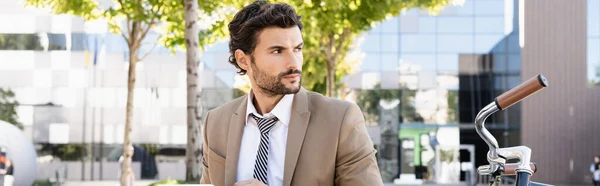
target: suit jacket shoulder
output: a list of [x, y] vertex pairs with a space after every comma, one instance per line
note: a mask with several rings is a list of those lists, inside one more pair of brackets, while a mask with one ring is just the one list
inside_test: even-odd
[[309, 102], [309, 109], [312, 112], [320, 110], [327, 110], [332, 109], [341, 110], [345, 110], [352, 106], [355, 106], [356, 104], [348, 101], [340, 100], [335, 98], [327, 97], [319, 93], [310, 91], [307, 91], [307, 95]]

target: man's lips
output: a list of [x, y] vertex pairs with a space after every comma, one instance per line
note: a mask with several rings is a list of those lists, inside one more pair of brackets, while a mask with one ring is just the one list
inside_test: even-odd
[[298, 74], [289, 74], [291, 75], [282, 76], [285, 78], [291, 78], [289, 79], [294, 78], [301, 76]]

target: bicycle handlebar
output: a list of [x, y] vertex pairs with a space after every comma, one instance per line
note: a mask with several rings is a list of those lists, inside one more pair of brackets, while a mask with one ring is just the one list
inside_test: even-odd
[[[516, 175], [517, 173], [517, 169], [520, 164], [518, 163], [509, 163], [504, 165], [504, 174], [502, 175]], [[530, 164], [529, 164], [534, 173], [537, 171], [537, 166], [534, 162], [530, 162]]]
[[542, 75], [540, 74], [532, 78], [512, 89], [502, 94], [495, 99], [496, 106], [501, 110], [503, 110], [519, 102], [529, 96], [548, 86], [548, 80]]
[[[475, 129], [482, 139], [488, 144], [489, 148], [487, 159], [490, 164], [481, 166], [478, 168], [477, 172], [483, 175], [493, 175], [502, 170], [502, 175], [517, 175], [517, 185], [530, 185], [529, 177], [537, 171], [537, 167], [534, 163], [530, 163], [531, 149], [525, 146], [521, 146], [504, 148], [499, 148], [498, 144], [495, 138], [485, 127], [485, 121], [487, 117], [499, 110], [504, 110], [543, 89], [548, 86], [548, 80], [542, 75], [540, 74], [513, 88], [497, 97], [494, 102], [491, 103], [484, 107], [477, 115], [475, 119]], [[505, 164], [507, 159], [520, 159], [519, 163]]]

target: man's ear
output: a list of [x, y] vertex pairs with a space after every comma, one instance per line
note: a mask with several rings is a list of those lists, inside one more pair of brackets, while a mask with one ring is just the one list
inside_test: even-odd
[[234, 54], [236, 61], [238, 65], [239, 66], [244, 70], [248, 71], [249, 67], [250, 67], [250, 63], [249, 59], [245, 53], [242, 50], [238, 49], [237, 49]]

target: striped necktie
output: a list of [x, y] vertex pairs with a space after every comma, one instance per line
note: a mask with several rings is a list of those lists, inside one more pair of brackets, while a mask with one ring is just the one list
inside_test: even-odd
[[254, 172], [253, 177], [264, 183], [268, 186], [267, 178], [268, 164], [269, 144], [269, 134], [270, 130], [274, 127], [278, 120], [276, 117], [272, 119], [256, 117], [253, 113], [251, 115], [256, 121], [260, 131], [261, 137], [260, 143], [255, 162]]

